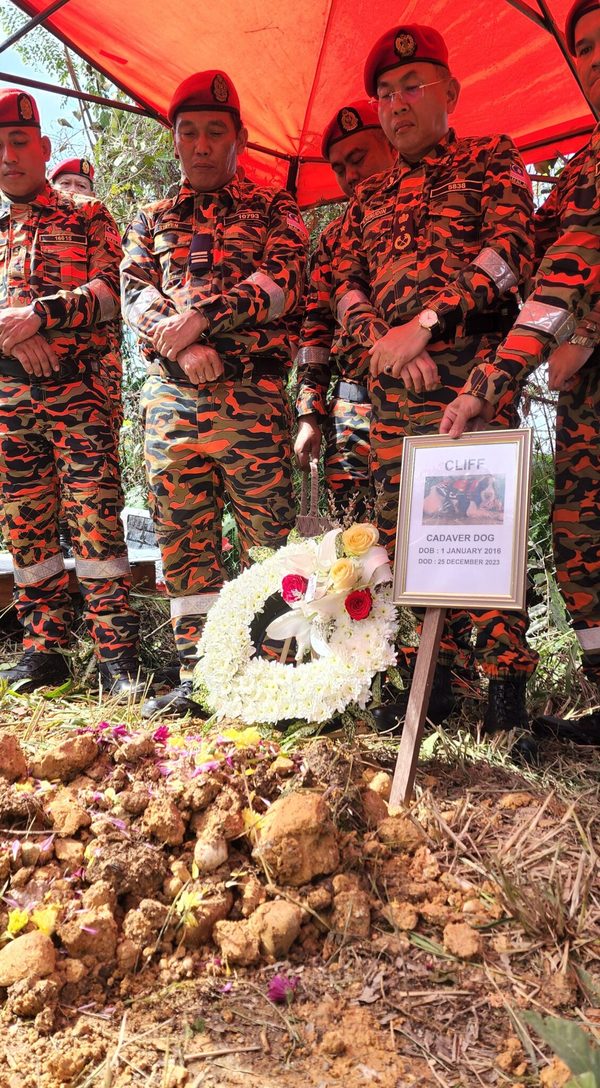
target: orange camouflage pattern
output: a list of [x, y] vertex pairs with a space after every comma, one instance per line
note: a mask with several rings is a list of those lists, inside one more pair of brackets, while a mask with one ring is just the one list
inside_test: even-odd
[[[303, 294], [308, 235], [294, 199], [285, 191], [259, 187], [236, 175], [228, 185], [214, 193], [196, 193], [185, 180], [175, 197], [143, 208], [126, 232], [124, 242], [125, 257], [122, 266], [123, 317], [139, 338], [142, 351], [150, 361], [156, 357], [148, 338], [160, 320], [195, 307], [209, 320], [209, 332], [204, 338], [224, 360], [226, 377], [235, 377], [265, 357], [280, 363], [282, 375], [291, 365], [291, 343], [298, 326], [297, 310]], [[212, 267], [202, 274], [191, 274], [188, 258], [193, 235], [200, 233], [212, 236]]]
[[[600, 351], [598, 347], [575, 377], [573, 389], [559, 392], [556, 425], [555, 460], [555, 494], [552, 516], [554, 554], [558, 583], [583, 651], [583, 667], [592, 679], [600, 680], [600, 432], [597, 424], [600, 416]], [[598, 304], [600, 289], [600, 125], [588, 144], [568, 163], [548, 199], [536, 214], [536, 255], [541, 262], [530, 299], [573, 317], [573, 325]], [[473, 374], [469, 390], [502, 404], [546, 356], [553, 339], [538, 328], [519, 325], [512, 330], [494, 360], [479, 374]]]
[[[282, 381], [291, 363], [298, 322], [297, 311], [304, 289], [307, 234], [296, 204], [287, 193], [258, 187], [236, 175], [226, 187], [213, 193], [196, 193], [185, 180], [176, 197], [143, 209], [125, 234], [122, 285], [124, 317], [140, 338], [141, 349], [152, 364], [142, 396], [146, 433], [145, 454], [154, 520], [158, 534], [182, 679], [191, 676], [203, 617], [226, 578], [221, 556], [221, 518], [226, 495], [231, 500], [245, 563], [250, 546], [283, 544], [295, 520], [291, 475], [291, 413]], [[167, 365], [153, 350], [148, 337], [160, 320], [194, 306], [203, 310], [211, 324], [204, 338], [224, 360], [224, 380], [196, 385], [170, 377]], [[211, 268], [191, 274], [188, 259], [194, 233], [210, 240]]]
[[29, 205], [0, 202], [0, 307], [21, 306], [39, 299], [47, 319], [42, 334], [51, 341], [65, 372], [48, 379], [20, 380], [0, 374], [4, 394], [0, 400], [0, 500], [3, 510], [3, 528], [15, 564], [15, 599], [17, 614], [24, 627], [24, 647], [48, 652], [66, 646], [72, 617], [72, 605], [58, 537], [58, 510], [62, 507], [69, 524], [87, 623], [93, 636], [98, 657], [106, 661], [132, 656], [137, 646], [138, 617], [129, 604], [130, 574], [120, 515], [121, 494], [116, 450], [107, 409], [107, 395], [98, 375], [99, 359], [94, 332], [99, 321], [112, 319], [118, 310], [118, 264], [121, 253], [119, 235], [111, 216], [99, 201], [79, 200], [47, 186]]
[[[575, 331], [576, 322], [590, 311], [600, 298], [600, 124], [586, 146], [565, 167], [556, 186], [535, 217], [536, 256], [539, 263], [533, 287], [526, 304], [534, 303], [548, 308], [563, 339]], [[470, 393], [501, 406], [518, 391], [528, 376], [546, 357], [555, 337], [540, 323], [527, 322], [521, 313], [518, 323], [511, 331], [494, 358], [473, 369], [462, 392]], [[561, 314], [564, 318], [563, 335], [560, 323]]]
[[[384, 372], [369, 383], [373, 410], [371, 429], [371, 464], [377, 496], [379, 526], [390, 555], [394, 553], [403, 435], [437, 433], [443, 410], [463, 386], [474, 365], [490, 356], [517, 313], [516, 292], [524, 290], [533, 269], [532, 202], [530, 181], [515, 146], [507, 136], [461, 139], [452, 130], [416, 165], [400, 158], [391, 173], [370, 178], [359, 186], [345, 216], [338, 259], [334, 266], [337, 314], [345, 330], [368, 349], [392, 327], [406, 323], [426, 307], [433, 307], [445, 324], [443, 338], [429, 342], [427, 349], [438, 368], [440, 383], [436, 389], [418, 394], [405, 388], [401, 382]], [[518, 671], [531, 674], [538, 658], [525, 643], [525, 617], [490, 612], [472, 617], [477, 631], [477, 652], [487, 676], [502, 676]], [[442, 639], [442, 660], [452, 661], [461, 650], [447, 622]], [[517, 422], [515, 397], [506, 410], [507, 421]]]

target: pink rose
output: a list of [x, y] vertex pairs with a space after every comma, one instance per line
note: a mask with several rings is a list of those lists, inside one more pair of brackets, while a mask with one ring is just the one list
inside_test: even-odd
[[290, 605], [302, 599], [308, 586], [308, 580], [300, 575], [291, 574], [283, 577], [281, 590], [284, 601]]
[[346, 611], [353, 620], [361, 620], [368, 617], [373, 607], [373, 598], [369, 589], [363, 589], [361, 590], [355, 590], [348, 594], [344, 602]]

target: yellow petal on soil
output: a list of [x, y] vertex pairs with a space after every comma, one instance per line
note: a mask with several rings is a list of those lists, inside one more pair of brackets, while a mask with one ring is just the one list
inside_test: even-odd
[[254, 727], [250, 726], [242, 730], [231, 728], [223, 731], [222, 736], [231, 741], [239, 748], [248, 747], [259, 743], [262, 738], [259, 730]]
[[27, 925], [30, 919], [29, 913], [25, 910], [21, 910], [18, 908], [12, 909], [14, 910], [9, 911], [6, 932], [11, 936], [15, 936], [23, 930]]
[[55, 906], [50, 905], [35, 909], [32, 913], [31, 920], [38, 930], [39, 930], [47, 936], [51, 936], [55, 931], [59, 908]]

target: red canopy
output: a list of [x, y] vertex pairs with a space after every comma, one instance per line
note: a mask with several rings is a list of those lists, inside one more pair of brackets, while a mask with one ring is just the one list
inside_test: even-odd
[[[67, 0], [43, 23], [138, 101], [164, 117], [171, 93], [179, 82], [193, 71], [218, 67], [227, 71], [236, 84], [252, 145], [246, 165], [247, 172], [261, 181], [284, 184], [295, 175], [300, 204], [305, 206], [340, 195], [330, 170], [320, 159], [320, 134], [335, 110], [345, 102], [363, 95], [363, 62], [372, 44], [385, 29], [401, 21], [434, 24], [447, 39], [453, 71], [463, 86], [453, 123], [462, 136], [502, 132], [512, 134], [528, 162], [536, 162], [581, 147], [595, 120], [555, 38], [542, 23], [547, 0], [495, 0], [427, 0], [409, 0], [403, 7], [390, 0], [227, 0], [223, 3], [164, 0]], [[561, 31], [570, 0], [551, 0], [551, 14]], [[49, 0], [18, 0], [18, 5], [32, 17], [47, 9]]]

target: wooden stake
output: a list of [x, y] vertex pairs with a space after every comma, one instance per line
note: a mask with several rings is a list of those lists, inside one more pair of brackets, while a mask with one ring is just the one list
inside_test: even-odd
[[407, 708], [405, 721], [391, 789], [389, 805], [390, 813], [408, 803], [412, 795], [419, 753], [438, 654], [442, 630], [446, 612], [445, 608], [427, 608], [425, 615]]

